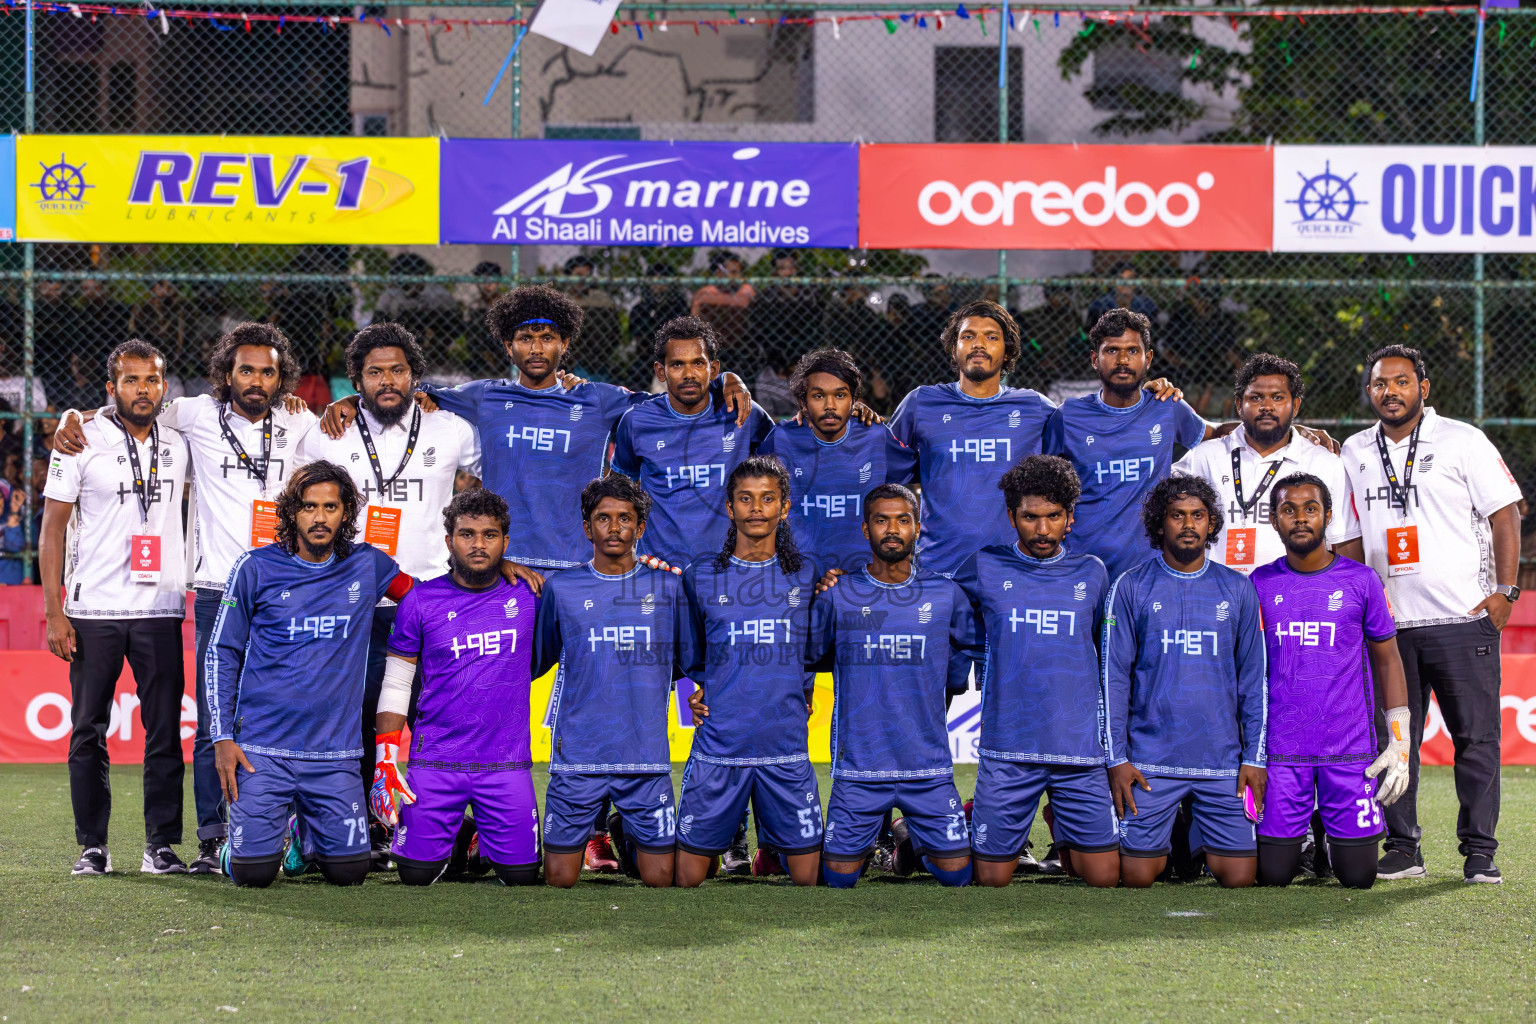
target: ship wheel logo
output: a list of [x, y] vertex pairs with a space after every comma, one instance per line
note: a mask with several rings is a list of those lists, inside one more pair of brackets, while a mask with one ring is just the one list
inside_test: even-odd
[[1287, 204], [1296, 206], [1301, 216], [1300, 223], [1330, 222], [1354, 225], [1354, 215], [1357, 208], [1368, 203], [1355, 195], [1353, 184], [1357, 173], [1345, 178], [1331, 172], [1331, 161], [1325, 161], [1324, 173], [1310, 178], [1298, 171], [1302, 184], [1296, 198], [1286, 200]]
[[30, 186], [39, 189], [41, 203], [70, 203], [83, 204], [86, 190], [95, 186], [86, 182], [83, 173], [86, 164], [73, 165], [68, 162], [65, 155], [61, 153], [60, 161], [52, 165], [40, 163], [42, 170], [39, 181]]

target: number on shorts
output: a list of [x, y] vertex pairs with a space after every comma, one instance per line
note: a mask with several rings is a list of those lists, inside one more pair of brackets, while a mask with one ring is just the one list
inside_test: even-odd
[[1373, 800], [1368, 798], [1358, 798], [1355, 802], [1359, 809], [1357, 815], [1357, 828], [1364, 829], [1380, 826], [1381, 822], [1380, 810]]
[[802, 838], [814, 838], [817, 834], [817, 823], [819, 816], [819, 807], [813, 806], [797, 810], [797, 816], [801, 825], [800, 834]]
[[965, 827], [963, 821], [963, 813], [947, 814], [948, 823], [946, 830], [946, 838], [951, 841], [962, 841], [966, 838]]
[[662, 807], [652, 812], [652, 816], [656, 818], [656, 825], [658, 833], [663, 836], [670, 837], [675, 835], [675, 811], [672, 806]]

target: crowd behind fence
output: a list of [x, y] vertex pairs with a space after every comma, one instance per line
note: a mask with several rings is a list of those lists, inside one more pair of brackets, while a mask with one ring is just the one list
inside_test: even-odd
[[[530, 35], [489, 104], [480, 103], [528, 5], [358, 7], [330, 0], [253, 2], [183, 8], [222, 19], [75, 16], [66, 6], [0, 19], [0, 48], [14, 72], [0, 99], [12, 131], [53, 132], [449, 135], [482, 137], [851, 141], [1218, 142], [1525, 144], [1536, 130], [1536, 20], [1521, 10], [1489, 11], [1482, 61], [1474, 61], [1475, 10], [1406, 8], [1347, 14], [1272, 8], [1012, 9], [1013, 29], [1000, 34], [1001, 11], [907, 6], [661, 5], [622, 9], [620, 29], [589, 59]], [[513, 284], [538, 279], [570, 292], [585, 309], [586, 326], [568, 358], [578, 375], [651, 389], [650, 334], [668, 318], [690, 312], [709, 318], [721, 336], [724, 366], [742, 375], [770, 414], [793, 415], [787, 371], [805, 351], [830, 345], [853, 351], [865, 371], [868, 404], [888, 414], [910, 388], [953, 375], [938, 332], [949, 312], [970, 298], [995, 298], [1016, 312], [1026, 343], [1011, 381], [1065, 399], [1088, 387], [1086, 328], [1103, 309], [1126, 304], [1153, 317], [1157, 365], [1210, 420], [1232, 416], [1231, 371], [1255, 351], [1294, 359], [1308, 378], [1303, 417], [1344, 437], [1370, 417], [1361, 386], [1367, 352], [1397, 341], [1425, 350], [1438, 410], [1484, 423], [1526, 491], [1536, 484], [1536, 394], [1529, 256], [1308, 255], [1248, 253], [985, 253], [452, 246], [389, 248], [358, 246], [8, 245], [0, 257], [0, 583], [30, 579], [48, 442], [59, 410], [103, 403], [106, 351], [128, 335], [145, 338], [167, 354], [171, 396], [201, 392], [209, 346], [232, 325], [248, 318], [276, 323], [295, 343], [305, 370], [299, 394], [314, 407], [351, 392], [340, 353], [354, 330], [381, 318], [404, 322], [424, 343], [430, 379], [445, 384], [507, 373], [507, 357], [482, 324], [485, 306]], [[241, 23], [252, 12], [294, 16], [294, 23]], [[328, 27], [299, 20], [317, 14], [342, 19]]]

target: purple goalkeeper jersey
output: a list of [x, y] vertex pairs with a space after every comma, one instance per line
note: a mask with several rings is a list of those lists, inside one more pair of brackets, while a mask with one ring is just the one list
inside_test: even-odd
[[1268, 761], [1272, 764], [1323, 764], [1374, 760], [1378, 750], [1374, 722], [1374, 691], [1366, 640], [1382, 641], [1396, 636], [1395, 625], [1381, 580], [1372, 568], [1338, 555], [1327, 568], [1307, 575], [1291, 569], [1283, 557], [1254, 571], [1251, 578], [1260, 598], [1268, 659]]
[[523, 582], [513, 586], [502, 580], [484, 591], [467, 590], [447, 575], [416, 585], [400, 603], [388, 645], [393, 654], [421, 657], [422, 687], [408, 755], [411, 765], [449, 769], [531, 767], [529, 718], [531, 664], [537, 599]]

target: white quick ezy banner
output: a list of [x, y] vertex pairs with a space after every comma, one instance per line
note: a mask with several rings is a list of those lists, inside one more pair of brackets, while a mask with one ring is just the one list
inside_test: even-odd
[[1380, 146], [1276, 146], [1274, 151], [1273, 250], [1288, 252], [1320, 252], [1487, 253], [1536, 251], [1536, 147]]

